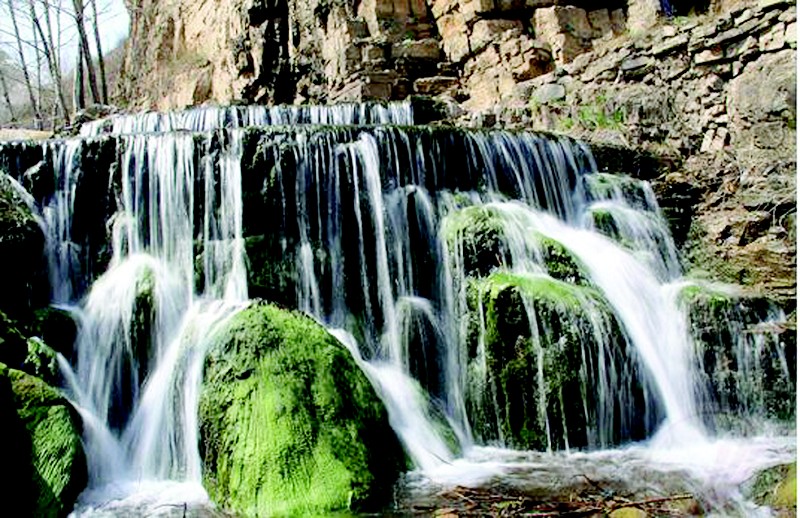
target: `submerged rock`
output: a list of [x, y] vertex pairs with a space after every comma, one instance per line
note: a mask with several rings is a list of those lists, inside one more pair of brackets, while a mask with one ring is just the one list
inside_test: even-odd
[[73, 503], [86, 484], [87, 472], [86, 460], [81, 442], [80, 427], [76, 413], [65, 399], [54, 389], [40, 379], [0, 364], [0, 409], [6, 441], [5, 458], [9, 469], [14, 469], [14, 474], [8, 477], [4, 487], [8, 492], [5, 500], [10, 503], [20, 516], [56, 517], [65, 515], [72, 510]]
[[332, 510], [377, 508], [389, 501], [394, 483], [405, 464], [402, 447], [389, 425], [385, 410], [365, 375], [358, 368], [349, 352], [320, 326], [307, 317], [263, 303], [256, 303], [234, 317], [217, 339], [207, 358], [199, 410], [201, 453], [204, 464], [204, 480], [211, 497], [224, 508], [251, 516], [321, 513]]

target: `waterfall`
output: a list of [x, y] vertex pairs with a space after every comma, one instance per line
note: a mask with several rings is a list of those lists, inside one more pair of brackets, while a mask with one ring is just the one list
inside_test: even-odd
[[[54, 304], [71, 306], [80, 323], [74, 363], [61, 359], [68, 394], [83, 417], [91, 484], [81, 503], [86, 508], [150, 483], [176, 482], [197, 500], [203, 501], [198, 443], [197, 406], [208, 337], [254, 295], [299, 308], [327, 327], [351, 353], [386, 405], [390, 421], [416, 467], [430, 475], [464, 467], [461, 457], [486, 454], [486, 447], [528, 447], [525, 441], [551, 453], [601, 450], [649, 438], [652, 448], [713, 447], [715, 432], [702, 413], [732, 398], [714, 386], [718, 379], [742, 389], [742, 414], [758, 406], [758, 358], [767, 348], [776, 359], [774, 373], [794, 391], [790, 366], [774, 341], [746, 338], [745, 329], [784, 318], [774, 307], [753, 320], [732, 309], [728, 313], [743, 377], [734, 378], [719, 369], [709, 374], [684, 296], [687, 288], [674, 243], [648, 183], [598, 171], [588, 146], [572, 139], [537, 134], [416, 127], [410, 103], [381, 105], [353, 104], [330, 107], [208, 107], [177, 112], [119, 116], [85, 125], [79, 138], [45, 142], [37, 157], [55, 171], [55, 186], [42, 199]], [[507, 351], [497, 351], [498, 315], [493, 306], [501, 295], [516, 304], [513, 324], [519, 340]], [[566, 371], [561, 386], [550, 385], [555, 362], [563, 360]], [[493, 369], [505, 361], [522, 367], [501, 380]], [[508, 415], [519, 401], [530, 403], [520, 411], [524, 435]], [[503, 385], [533, 387], [531, 394], [505, 394]], [[0, 145], [5, 164], [23, 144]]]

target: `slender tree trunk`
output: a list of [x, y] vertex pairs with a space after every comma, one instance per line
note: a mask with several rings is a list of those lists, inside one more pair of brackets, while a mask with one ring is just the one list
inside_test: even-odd
[[37, 129], [41, 129], [41, 118], [34, 93], [23, 50], [22, 41], [20, 35], [14, 7], [12, 0], [7, 0], [7, 2], [14, 31], [21, 66], [30, 101], [33, 114]]
[[69, 112], [61, 82], [62, 80], [57, 54], [57, 50], [53, 43], [51, 21], [49, 12], [50, 8], [48, 1], [44, 0], [44, 9], [45, 21], [47, 28], [47, 36], [43, 31], [35, 9], [34, 0], [28, 0], [31, 19], [35, 30], [38, 34], [43, 43], [43, 49], [50, 73], [58, 96], [58, 100], [65, 123], [69, 126], [70, 122]]
[[2, 88], [2, 91], [6, 105], [10, 115], [11, 122], [15, 122], [16, 120], [9, 94], [5, 74], [4, 72], [0, 72], [0, 88]]
[[84, 109], [86, 107], [86, 103], [84, 87], [83, 66], [83, 53], [79, 51], [76, 55], [76, 64], [74, 74], [73, 102], [73, 106], [76, 111]]
[[44, 126], [44, 116], [46, 112], [46, 109], [43, 96], [42, 73], [42, 57], [39, 45], [39, 36], [35, 31], [33, 35], [35, 41], [33, 42], [35, 55], [36, 69], [35, 71], [36, 81], [37, 105], [42, 116], [42, 126]]
[[83, 0], [73, 0], [73, 5], [75, 12], [75, 18], [76, 26], [78, 31], [80, 48], [84, 57], [85, 63], [87, 68], [86, 72], [93, 103], [97, 103], [101, 102], [97, 84], [96, 77], [92, 64], [92, 60], [88, 37], [85, 29], [84, 7]]
[[104, 57], [102, 49], [100, 36], [98, 15], [97, 4], [96, 0], [90, 0], [93, 13], [93, 22], [94, 32], [100, 75], [100, 84], [102, 97], [102, 101], [105, 105], [109, 103], [108, 89], [106, 72], [105, 68]]

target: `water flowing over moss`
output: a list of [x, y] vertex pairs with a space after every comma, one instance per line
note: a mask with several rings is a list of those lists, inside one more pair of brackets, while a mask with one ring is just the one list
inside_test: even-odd
[[[498, 441], [514, 447], [540, 450], [605, 445], [641, 434], [643, 424], [637, 421], [636, 399], [641, 399], [641, 392], [625, 353], [626, 343], [618, 324], [598, 290], [561, 281], [545, 275], [534, 275], [497, 271], [486, 279], [473, 281], [470, 289], [478, 292], [471, 297], [472, 311], [482, 316], [481, 331], [469, 335], [479, 343], [470, 346], [475, 356], [470, 365], [470, 386], [468, 402], [475, 432], [485, 441]], [[620, 387], [613, 382], [627, 376], [629, 385]], [[601, 361], [604, 368], [596, 370]]]
[[74, 502], [87, 480], [86, 461], [81, 442], [77, 416], [72, 408], [58, 392], [39, 379], [0, 364], [0, 411], [7, 441], [5, 453], [8, 465], [14, 469], [7, 501], [11, 502], [20, 515], [51, 517], [65, 516], [72, 508]]
[[387, 503], [394, 482], [405, 464], [402, 448], [390, 427], [383, 407], [365, 376], [357, 367], [349, 352], [320, 326], [307, 317], [263, 303], [256, 303], [235, 317], [217, 339], [207, 358], [200, 407], [201, 456], [204, 461], [204, 481], [210, 494], [222, 507], [250, 516], [285, 515], [306, 515], [336, 510], [375, 508]]

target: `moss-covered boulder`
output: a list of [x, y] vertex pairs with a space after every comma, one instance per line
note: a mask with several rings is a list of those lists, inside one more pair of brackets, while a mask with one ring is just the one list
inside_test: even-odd
[[[625, 339], [607, 303], [596, 289], [569, 283], [544, 275], [520, 274], [498, 271], [487, 278], [473, 283], [470, 303], [473, 314], [483, 315], [483, 321], [472, 322], [482, 329], [470, 333], [470, 358], [467, 403], [473, 430], [482, 442], [500, 443], [515, 448], [543, 450], [570, 447], [607, 446], [644, 435], [641, 408], [642, 394], [626, 351]], [[625, 376], [628, 383], [618, 383]]]
[[58, 392], [40, 379], [0, 364], [0, 420], [3, 424], [4, 436], [3, 448], [8, 474], [2, 488], [7, 492], [4, 499], [17, 516], [57, 517], [64, 516], [70, 512], [78, 495], [86, 485], [87, 479], [86, 459], [81, 442], [79, 420], [74, 410]]
[[625, 200], [631, 206], [643, 210], [648, 210], [653, 208], [655, 201], [654, 195], [647, 182], [622, 174], [598, 173], [582, 176], [589, 201], [596, 201], [620, 199]]
[[726, 427], [737, 426], [740, 417], [751, 418], [755, 416], [792, 422], [795, 416], [796, 372], [796, 332], [778, 307], [766, 298], [744, 296], [722, 286], [697, 283], [685, 286], [678, 295], [680, 304], [688, 317], [695, 348], [695, 355], [702, 374], [702, 385], [705, 389], [704, 412], [710, 424]]
[[350, 353], [322, 327], [307, 317], [263, 303], [255, 303], [234, 317], [216, 339], [207, 357], [199, 411], [201, 443], [205, 484], [213, 500], [226, 509], [249, 516], [288, 515], [306, 515], [336, 510], [376, 508], [386, 504], [391, 497], [394, 482], [406, 463], [400, 443], [389, 425], [385, 410], [365, 375], [360, 371]]

